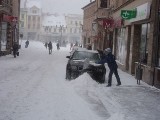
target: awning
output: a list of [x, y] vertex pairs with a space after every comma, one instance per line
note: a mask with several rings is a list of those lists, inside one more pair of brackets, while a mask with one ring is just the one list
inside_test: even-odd
[[3, 14], [3, 21], [7, 22], [11, 22], [9, 23], [13, 22], [17, 22], [18, 20], [18, 18], [14, 16], [11, 16]]

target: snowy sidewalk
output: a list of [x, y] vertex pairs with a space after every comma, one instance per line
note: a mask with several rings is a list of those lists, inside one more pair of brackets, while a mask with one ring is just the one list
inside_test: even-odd
[[[72, 81], [72, 85], [73, 83], [77, 92], [80, 95], [87, 101], [91, 104], [91, 108], [100, 116], [103, 116], [105, 119], [110, 120], [158, 120], [160, 117], [160, 90], [150, 86], [145, 83], [141, 81], [141, 85], [137, 85], [137, 82], [135, 78], [127, 73], [120, 70], [118, 70], [120, 78], [121, 78], [122, 85], [120, 86], [116, 86], [117, 82], [115, 77], [114, 76], [112, 81], [113, 83], [111, 87], [106, 87], [107, 83], [103, 84], [99, 84], [90, 78], [90, 76], [86, 73], [78, 78], [74, 81]], [[108, 74], [108, 70], [107, 69], [106, 78], [107, 79]]]

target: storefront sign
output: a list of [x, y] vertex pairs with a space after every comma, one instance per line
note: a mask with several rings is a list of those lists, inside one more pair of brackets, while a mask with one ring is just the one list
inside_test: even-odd
[[18, 19], [17, 18], [17, 17], [6, 15], [4, 13], [3, 17], [3, 21], [8, 22], [9, 22], [12, 23], [10, 22], [16, 23]]
[[141, 5], [137, 7], [136, 6], [137, 12], [136, 18], [130, 19], [130, 22], [134, 22], [146, 19], [148, 19], [150, 15], [150, 9], [151, 3], [146, 3], [142, 5]]
[[136, 17], [136, 13], [137, 13], [136, 9], [134, 10], [121, 10], [121, 15], [122, 19], [127, 20], [131, 19]]

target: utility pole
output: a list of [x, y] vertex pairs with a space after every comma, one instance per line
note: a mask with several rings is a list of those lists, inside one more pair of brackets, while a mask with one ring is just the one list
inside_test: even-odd
[[60, 25], [60, 33], [61, 31], [60, 36], [60, 47], [62, 43], [62, 35], [63, 29], [63, 25]]

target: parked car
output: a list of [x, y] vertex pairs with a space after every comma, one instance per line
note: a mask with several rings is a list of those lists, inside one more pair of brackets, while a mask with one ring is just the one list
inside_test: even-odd
[[[95, 62], [99, 61], [100, 60], [100, 56], [98, 52], [96, 51], [89, 50], [83, 49], [76, 49], [78, 50], [74, 50], [74, 52], [69, 56], [67, 56], [65, 57], [69, 59], [66, 67], [66, 79], [70, 80], [73, 79], [77, 78], [78, 77], [85, 72], [87, 72], [92, 78], [93, 79], [100, 83], [104, 83], [105, 81], [105, 76], [106, 70], [104, 65], [95, 64]], [[86, 59], [88, 60], [89, 64], [87, 67], [84, 67], [84, 66]]]

